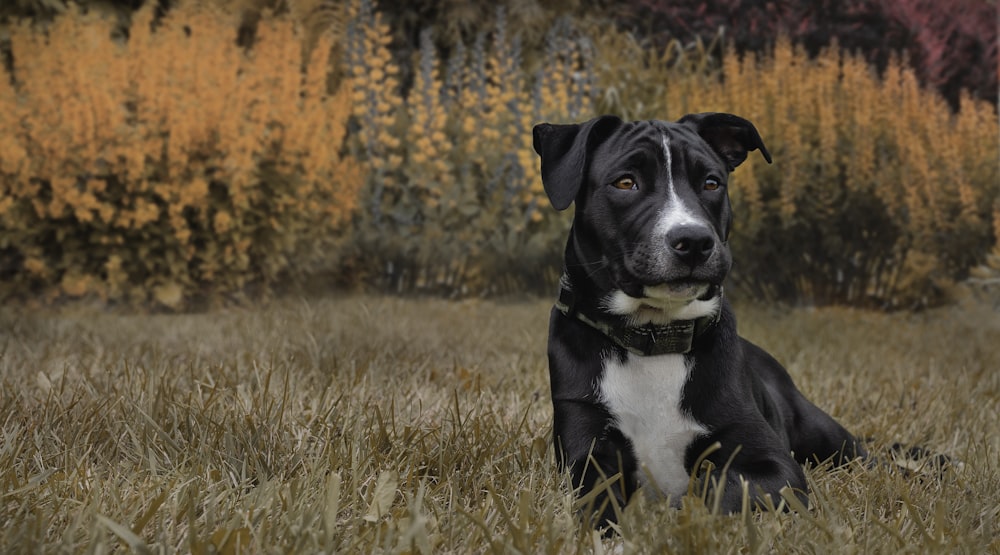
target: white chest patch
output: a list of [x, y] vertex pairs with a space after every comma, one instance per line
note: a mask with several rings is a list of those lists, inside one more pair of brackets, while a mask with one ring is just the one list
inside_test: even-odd
[[639, 480], [644, 485], [655, 485], [663, 495], [669, 495], [674, 503], [687, 491], [688, 473], [683, 466], [687, 447], [696, 437], [707, 432], [706, 428], [680, 409], [681, 396], [690, 368], [683, 354], [671, 354], [645, 357], [630, 354], [624, 363], [606, 359], [603, 379], [599, 387], [602, 400], [612, 413], [618, 428], [632, 443], [639, 465]]

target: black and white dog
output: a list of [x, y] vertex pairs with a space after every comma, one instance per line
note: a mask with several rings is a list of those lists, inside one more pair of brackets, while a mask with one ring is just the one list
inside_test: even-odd
[[718, 483], [722, 511], [739, 512], [746, 482], [751, 503], [763, 506], [766, 495], [777, 506], [780, 490], [790, 486], [803, 501], [807, 487], [802, 463], [831, 460], [836, 463], [867, 455], [857, 439], [799, 392], [785, 369], [761, 348], [738, 336], [733, 312], [723, 293], [723, 282], [732, 265], [728, 241], [732, 216], [727, 190], [727, 176], [755, 149], [771, 162], [758, 131], [748, 120], [725, 113], [687, 115], [676, 122], [646, 121], [627, 123], [612, 115], [572, 125], [540, 124], [533, 129], [534, 150], [540, 155], [543, 186], [554, 208], [562, 211], [575, 201], [575, 215], [567, 245], [559, 299], [551, 314], [548, 350], [557, 455], [583, 496], [595, 489], [599, 525], [616, 521], [614, 504], [622, 507], [640, 486], [668, 497], [676, 504], [687, 489], [696, 462], [703, 457], [715, 465], [707, 483]]

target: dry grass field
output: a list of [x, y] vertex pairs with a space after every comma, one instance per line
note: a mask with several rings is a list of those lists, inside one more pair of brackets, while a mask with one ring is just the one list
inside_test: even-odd
[[893, 467], [811, 470], [812, 506], [806, 511], [719, 516], [698, 495], [686, 497], [681, 510], [640, 498], [626, 509], [620, 536], [605, 541], [578, 525], [567, 478], [554, 470], [545, 350], [549, 301], [465, 302], [354, 296], [273, 302], [265, 306], [186, 315], [126, 315], [80, 306], [51, 311], [0, 310], [0, 553], [317, 553], [321, 552], [522, 553], [696, 553], [999, 553], [1000, 537], [1000, 313], [971, 306], [890, 315], [845, 309], [795, 310], [739, 306], [741, 332], [782, 359], [804, 392], [859, 434], [872, 438], [876, 449], [895, 440], [921, 444], [963, 462], [942, 475], [921, 467], [908, 475]]

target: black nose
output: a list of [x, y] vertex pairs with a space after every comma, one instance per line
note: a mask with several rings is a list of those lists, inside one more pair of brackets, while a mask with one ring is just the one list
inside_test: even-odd
[[666, 242], [671, 253], [682, 262], [693, 267], [707, 260], [712, 253], [716, 241], [711, 230], [702, 226], [681, 225], [670, 230], [666, 236]]

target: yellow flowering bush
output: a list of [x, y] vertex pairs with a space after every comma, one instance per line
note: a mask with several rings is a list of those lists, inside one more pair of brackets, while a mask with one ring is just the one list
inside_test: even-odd
[[57, 18], [46, 31], [23, 24], [11, 28], [13, 75], [0, 74], [0, 258], [9, 265], [1, 294], [42, 293], [46, 298], [94, 296], [105, 299], [179, 307], [189, 301], [242, 294], [249, 287], [267, 286], [331, 257], [328, 249], [354, 213], [366, 169], [341, 153], [352, 104], [347, 87], [328, 94], [327, 79], [335, 37], [319, 35], [304, 61], [301, 33], [289, 19], [267, 17], [260, 22], [252, 49], [244, 50], [235, 43], [239, 19], [220, 10], [191, 2], [178, 5], [155, 22], [152, 3], [135, 13], [125, 42], [112, 40], [112, 21], [74, 12]]
[[150, 5], [134, 13], [125, 41], [112, 39], [111, 22], [75, 12], [56, 18], [46, 30], [19, 23], [10, 29], [13, 73], [0, 75], [0, 295], [40, 293], [46, 298], [88, 297], [180, 307], [199, 299], [223, 299], [282, 283], [290, 276], [334, 269], [339, 283], [365, 282], [396, 291], [428, 290], [457, 294], [551, 289], [557, 278], [569, 215], [548, 208], [530, 138], [534, 123], [583, 121], [599, 113], [616, 113], [628, 119], [674, 119], [694, 111], [727, 111], [754, 121], [775, 158], [773, 166], [752, 155], [732, 178], [731, 194], [735, 207], [733, 284], [760, 297], [821, 304], [846, 303], [895, 308], [932, 304], [983, 260], [996, 265], [1000, 184], [997, 108], [966, 97], [953, 112], [939, 96], [920, 87], [910, 69], [895, 61], [879, 76], [861, 60], [831, 47], [813, 59], [783, 40], [766, 56], [711, 55], [718, 45], [672, 43], [658, 50], [607, 27], [578, 28], [569, 18], [556, 19], [540, 50], [524, 62], [519, 39], [499, 10], [493, 28], [469, 44], [458, 41], [443, 61], [427, 32], [411, 61], [393, 57], [391, 30], [371, 0], [328, 6], [346, 25], [339, 35], [320, 32], [314, 20], [305, 33], [288, 17], [261, 16], [248, 47], [236, 45], [238, 19], [214, 6], [182, 1], [158, 19]]
[[938, 93], [921, 88], [910, 68], [893, 62], [879, 78], [863, 60], [830, 47], [813, 60], [787, 42], [779, 42], [768, 59], [725, 57], [722, 84], [702, 97], [704, 110], [730, 109], [757, 123], [776, 161], [772, 167], [751, 156], [749, 165], [734, 174], [732, 190], [738, 202], [735, 235], [743, 283], [761, 294], [802, 301], [902, 308], [935, 304], [993, 245], [992, 208], [1000, 193], [1000, 168], [997, 117], [993, 105], [965, 98], [955, 114]]
[[816, 304], [838, 303], [887, 308], [906, 308], [939, 303], [991, 249], [997, 231], [990, 212], [1000, 196], [1000, 136], [995, 105], [963, 97], [959, 111], [953, 112], [939, 94], [920, 87], [911, 69], [896, 60], [880, 76], [860, 58], [830, 47], [814, 58], [782, 39], [767, 56], [724, 54], [717, 69], [701, 60], [710, 48], [697, 45], [689, 50], [674, 42], [661, 52], [615, 34], [598, 37], [597, 80], [601, 87], [600, 109], [641, 118], [675, 119], [689, 112], [721, 111], [739, 114], [755, 123], [774, 158], [773, 166], [753, 155], [733, 174], [730, 189], [735, 215], [732, 245], [736, 262], [732, 283], [755, 297]]

